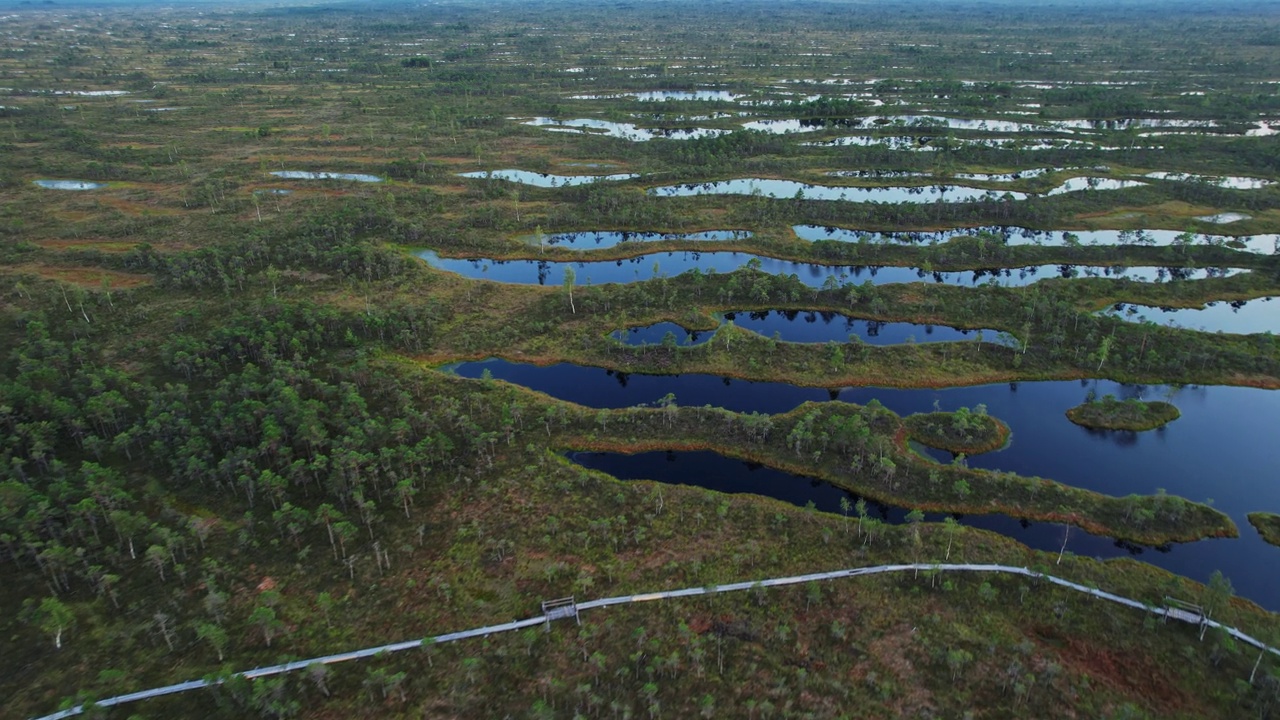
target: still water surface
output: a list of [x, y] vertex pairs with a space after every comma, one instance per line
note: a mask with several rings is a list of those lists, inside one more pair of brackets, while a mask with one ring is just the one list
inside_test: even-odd
[[41, 188], [59, 190], [81, 191], [99, 189], [107, 186], [103, 183], [77, 180], [53, 180], [43, 179], [33, 181], [33, 183]]
[[459, 173], [458, 176], [473, 179], [495, 179], [547, 188], [576, 186], [598, 182], [629, 180], [639, 176], [632, 174], [593, 175], [571, 175], [567, 176], [513, 169], [496, 170]]
[[[731, 321], [738, 327], [784, 342], [803, 343], [849, 342], [855, 335], [860, 342], [875, 345], [972, 340], [977, 338], [977, 330], [967, 330], [941, 325], [930, 325], [902, 322], [886, 322], [853, 317], [837, 313], [784, 310], [746, 312], [726, 312], [721, 315], [722, 322]], [[657, 345], [662, 343], [667, 333], [671, 332], [678, 346], [691, 347], [706, 343], [714, 336], [715, 330], [690, 332], [675, 322], [664, 322], [615, 332], [612, 336], [627, 345]], [[1000, 334], [998, 330], [982, 329], [984, 341], [994, 342]]]
[[921, 281], [962, 286], [974, 286], [992, 283], [1003, 286], [1024, 286], [1043, 279], [1079, 277], [1123, 278], [1145, 282], [1163, 282], [1179, 279], [1196, 279], [1237, 274], [1237, 269], [1193, 269], [1149, 267], [1065, 266], [1053, 265], [952, 272], [932, 272], [910, 267], [832, 266], [785, 261], [741, 252], [709, 252], [677, 251], [652, 253], [628, 259], [597, 261], [510, 260], [442, 258], [431, 250], [420, 250], [416, 255], [433, 267], [470, 278], [518, 284], [562, 285], [568, 268], [573, 270], [576, 284], [629, 283], [673, 276], [696, 269], [704, 273], [726, 273], [742, 268], [754, 260], [763, 272], [796, 276], [799, 281], [810, 287], [821, 287], [830, 277], [840, 282], [883, 284]]
[[799, 197], [810, 200], [841, 200], [853, 202], [874, 202], [893, 203], [916, 202], [965, 202], [977, 199], [1010, 197], [1016, 200], [1026, 199], [1026, 192], [1000, 191], [954, 184], [926, 186], [896, 186], [866, 187], [813, 185], [796, 181], [754, 178], [740, 178], [731, 180], [705, 183], [695, 183], [657, 187], [650, 190], [649, 194], [665, 197], [724, 194], [751, 195], [782, 199]]
[[794, 233], [802, 240], [815, 241], [827, 239], [850, 242], [918, 244], [938, 244], [960, 237], [972, 236], [981, 233], [997, 236], [999, 242], [1011, 246], [1031, 245], [1053, 247], [1077, 245], [1088, 246], [1122, 245], [1139, 246], [1171, 246], [1185, 241], [1190, 245], [1214, 245], [1263, 254], [1274, 254], [1280, 246], [1280, 235], [1239, 236], [1187, 233], [1180, 231], [1154, 229], [1114, 230], [1045, 231], [1013, 226], [993, 226], [970, 228], [957, 228], [939, 231], [910, 231], [880, 232], [807, 224], [791, 226]]
[[[457, 374], [477, 378], [486, 370], [498, 378], [589, 407], [622, 408], [655, 401], [671, 392], [683, 406], [713, 405], [740, 412], [784, 413], [806, 400], [822, 402], [833, 399], [863, 404], [874, 398], [898, 414], [973, 407], [980, 403], [1012, 428], [1012, 443], [1004, 450], [969, 458], [969, 466], [1042, 477], [1116, 496], [1154, 493], [1160, 488], [1198, 502], [1212, 497], [1215, 507], [1230, 515], [1240, 528], [1241, 539], [1219, 539], [1175, 546], [1168, 552], [1145, 549], [1141, 559], [1204, 582], [1215, 568], [1229, 576], [1239, 593], [1272, 609], [1280, 608], [1280, 575], [1270, 571], [1280, 559], [1280, 549], [1264, 543], [1244, 517], [1253, 510], [1280, 511], [1280, 485], [1274, 481], [1274, 470], [1280, 467], [1280, 443], [1274, 442], [1274, 419], [1280, 416], [1280, 392], [1238, 387], [1183, 387], [1123, 385], [1109, 381], [1030, 382], [947, 389], [806, 388], [780, 383], [755, 383], [697, 374], [658, 376], [619, 373], [565, 363], [543, 367], [492, 360], [456, 365]], [[1168, 400], [1180, 408], [1183, 416], [1161, 430], [1138, 434], [1091, 431], [1068, 422], [1063, 413], [1090, 394]], [[656, 467], [643, 456], [616, 456], [599, 461], [577, 458], [621, 477], [640, 477], [693, 484], [738, 486], [759, 471], [734, 460], [681, 461], [694, 454], [677, 454], [677, 462]], [[1038, 548], [1056, 550], [1062, 539], [1061, 526], [1042, 525], [1035, 533], [1023, 533], [1012, 520], [977, 520]], [[1080, 554], [1111, 556], [1129, 551], [1074, 530], [1068, 548]], [[781, 473], [769, 485], [806, 489], [811, 482]], [[787, 501], [822, 500], [821, 492]], [[838, 503], [838, 495], [823, 501]]]
[[713, 230], [688, 233], [674, 233], [619, 231], [587, 231], [544, 234], [540, 242], [537, 235], [526, 235], [519, 238], [530, 245], [569, 248], [577, 250], [603, 249], [630, 242], [652, 242], [668, 240], [679, 241], [724, 241], [749, 239], [753, 232], [741, 230]]
[[368, 183], [381, 183], [384, 179], [376, 175], [355, 173], [298, 171], [286, 170], [288, 171], [274, 171], [269, 174], [285, 179], [322, 180], [344, 180]]
[[1107, 310], [1106, 313], [1131, 322], [1152, 322], [1159, 325], [1211, 332], [1220, 332], [1238, 334], [1271, 333], [1280, 335], [1280, 302], [1274, 302], [1274, 296], [1251, 300], [1231, 302], [1223, 301], [1211, 303], [1202, 308], [1166, 308], [1120, 303]]

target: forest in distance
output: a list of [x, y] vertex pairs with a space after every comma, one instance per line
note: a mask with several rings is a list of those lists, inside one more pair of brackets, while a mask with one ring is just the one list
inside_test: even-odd
[[[5, 717], [1015, 718], [1280, 718], [1279, 466], [1280, 342], [1280, 2], [843, 1], [230, 4], [4, 2], [0, 3], [0, 691]], [[765, 580], [901, 565], [911, 569], [768, 586]], [[944, 566], [1008, 567], [1032, 573], [942, 570]], [[194, 680], [183, 692], [120, 698]]]

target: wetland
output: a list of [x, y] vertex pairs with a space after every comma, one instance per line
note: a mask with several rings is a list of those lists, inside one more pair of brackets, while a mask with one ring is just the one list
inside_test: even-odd
[[[1275, 422], [1280, 414], [1280, 155], [1275, 142], [1278, 14], [1269, 3], [859, 3], [616, 4], [557, 1], [494, 4], [150, 7], [12, 2], [0, 11], [0, 562], [0, 695], [15, 718], [195, 678], [535, 616], [550, 598], [592, 599], [905, 562], [995, 563], [1032, 568], [1157, 607], [1173, 597], [1280, 648]], [[563, 623], [141, 701], [105, 711], [124, 717], [932, 717], [1269, 718], [1280, 712], [1280, 660], [1220, 633], [1166, 624], [1031, 579], [923, 572], [620, 606]]]

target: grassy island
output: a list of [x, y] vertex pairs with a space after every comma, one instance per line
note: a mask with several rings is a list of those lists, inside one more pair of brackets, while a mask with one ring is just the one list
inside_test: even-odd
[[935, 463], [910, 452], [905, 445], [910, 432], [903, 419], [874, 401], [866, 405], [806, 403], [789, 412], [775, 415], [736, 413], [713, 407], [679, 407], [671, 397], [662, 400], [659, 407], [593, 411], [570, 403], [553, 401], [523, 388], [492, 381], [453, 380], [424, 375], [418, 380], [442, 396], [468, 391], [481, 394], [498, 407], [522, 406], [522, 414], [537, 408], [555, 448], [632, 454], [657, 450], [710, 451], [806, 477], [821, 479], [880, 503], [932, 512], [975, 514], [997, 513], [1038, 521], [1070, 524], [1092, 533], [1153, 546], [1218, 537], [1238, 537], [1238, 530], [1227, 515], [1202, 504], [1167, 495], [1118, 498], [1044, 479]]
[[1264, 512], [1248, 513], [1248, 520], [1257, 530], [1262, 536], [1265, 541], [1273, 545], [1280, 546], [1280, 514]]
[[1141, 431], [1159, 428], [1180, 417], [1180, 411], [1170, 403], [1160, 401], [1118, 400], [1114, 396], [1108, 395], [1099, 400], [1088, 401], [1067, 411], [1066, 415], [1072, 422], [1088, 428], [1114, 430]]
[[961, 408], [954, 412], [937, 412], [912, 415], [903, 419], [909, 438], [928, 446], [958, 454], [972, 455], [997, 450], [1006, 445], [1010, 437], [1010, 431], [1007, 425], [998, 419], [987, 415], [984, 406], [980, 405], [976, 409]]

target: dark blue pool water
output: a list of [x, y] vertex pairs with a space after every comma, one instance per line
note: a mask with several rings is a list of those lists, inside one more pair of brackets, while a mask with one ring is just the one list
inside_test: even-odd
[[1193, 269], [1142, 267], [1065, 266], [1053, 265], [956, 272], [929, 272], [916, 267], [830, 266], [781, 260], [742, 252], [705, 252], [677, 251], [652, 253], [629, 259], [598, 261], [506, 260], [441, 258], [431, 251], [422, 249], [416, 255], [433, 267], [470, 278], [518, 284], [559, 285], [564, 282], [566, 268], [572, 268], [578, 286], [608, 283], [628, 283], [673, 276], [696, 269], [704, 273], [728, 273], [756, 262], [762, 272], [795, 276], [809, 287], [820, 287], [830, 278], [859, 284], [868, 281], [874, 284], [929, 282], [962, 286], [974, 286], [993, 283], [1005, 286], [1023, 286], [1047, 278], [1070, 277], [1097, 277], [1124, 278], [1146, 282], [1162, 282], [1177, 278], [1193, 279], [1232, 274], [1238, 271], [1227, 269]]
[[558, 247], [579, 250], [603, 249], [630, 242], [653, 242], [667, 240], [690, 241], [722, 241], [747, 239], [753, 235], [750, 231], [738, 230], [714, 230], [688, 233], [673, 233], [618, 231], [587, 231], [544, 234], [540, 243], [537, 235], [523, 235], [520, 239], [534, 246]]
[[[781, 383], [754, 383], [706, 375], [655, 376], [619, 373], [567, 363], [542, 367], [493, 360], [460, 364], [454, 370], [462, 376], [479, 377], [486, 369], [495, 377], [589, 407], [618, 408], [653, 402], [671, 392], [683, 406], [711, 405], [742, 412], [784, 413], [804, 401], [845, 401], [863, 404], [874, 398], [898, 414], [954, 409], [985, 404], [989, 413], [1008, 423], [1014, 435], [1007, 449], [970, 458], [969, 466], [1042, 477], [1116, 496], [1157, 493], [1157, 488], [1201, 503], [1209, 499], [1239, 525], [1242, 538], [1178, 545], [1169, 553], [1146, 552], [1144, 559], [1178, 573], [1204, 581], [1217, 568], [1231, 579], [1239, 593], [1271, 608], [1280, 607], [1280, 574], [1268, 571], [1280, 560], [1280, 549], [1264, 543], [1244, 516], [1254, 510], [1280, 511], [1280, 484], [1274, 479], [1280, 466], [1280, 444], [1274, 441], [1275, 420], [1280, 417], [1280, 392], [1224, 386], [1199, 387], [1137, 386], [1105, 381], [1032, 382], [943, 389], [805, 388]], [[1182, 417], [1160, 430], [1140, 434], [1090, 431], [1066, 421], [1065, 410], [1083, 401], [1089, 393], [1168, 400], [1180, 408]], [[625, 457], [608, 469], [630, 477], [621, 468], [634, 461]], [[678, 472], [653, 479], [680, 482]], [[699, 472], [687, 477], [696, 484]], [[1088, 554], [1101, 554], [1089, 545]]]
[[[942, 325], [929, 325], [901, 322], [885, 322], [851, 317], [831, 312], [787, 311], [759, 311], [755, 312], [728, 312], [723, 314], [723, 321], [731, 321], [738, 327], [785, 342], [806, 343], [847, 342], [855, 336], [862, 342], [875, 345], [952, 341], [976, 339], [976, 330], [965, 330]], [[614, 337], [628, 345], [660, 345], [669, 331], [678, 346], [697, 346], [710, 340], [715, 331], [690, 332], [676, 323], [664, 322], [648, 326], [632, 328], [614, 333]], [[1000, 333], [991, 329], [983, 329], [984, 341], [995, 341]]]
[[[572, 452], [567, 455], [574, 462], [624, 480], [652, 480], [700, 487], [722, 493], [761, 495], [802, 507], [812, 502], [816, 510], [843, 515], [841, 500], [845, 499], [854, 508], [860, 498], [857, 494], [817, 479], [797, 475], [707, 451], [691, 452], [668, 452], [658, 451], [628, 455], [620, 453]], [[1066, 541], [1066, 550], [1078, 555], [1103, 558], [1133, 556], [1149, 561], [1181, 550], [1147, 548], [1094, 535], [1058, 524], [1029, 522], [1004, 515], [958, 515], [961, 524], [1001, 533], [1036, 549], [1058, 552]], [[906, 521], [907, 509], [867, 500], [868, 516], [898, 525]], [[927, 522], [943, 522], [944, 513], [925, 513]], [[951, 561], [963, 557], [963, 548], [958, 545], [953, 549]], [[850, 524], [857, 523], [857, 513], [850, 511]], [[943, 560], [931, 557], [926, 560]]]
[[1144, 246], [1159, 247], [1183, 244], [1194, 246], [1222, 246], [1263, 254], [1273, 254], [1280, 245], [1280, 235], [1233, 236], [1155, 229], [1119, 230], [1044, 231], [1014, 226], [992, 226], [972, 228], [959, 228], [937, 231], [911, 231], [879, 232], [828, 226], [804, 224], [791, 226], [798, 239], [809, 241], [826, 240], [886, 244], [928, 245], [944, 243], [956, 238], [968, 237], [983, 232], [998, 238], [997, 242], [1011, 246], [1035, 245], [1049, 247], [1080, 246]]

